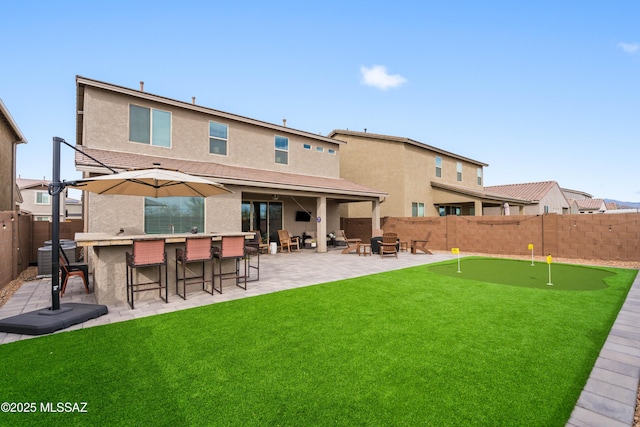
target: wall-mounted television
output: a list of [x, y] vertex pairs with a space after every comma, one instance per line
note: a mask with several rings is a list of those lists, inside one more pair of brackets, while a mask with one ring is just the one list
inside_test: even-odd
[[311, 218], [311, 214], [309, 212], [303, 211], [297, 211], [296, 214], [296, 219], [294, 219], [298, 222], [310, 222]]

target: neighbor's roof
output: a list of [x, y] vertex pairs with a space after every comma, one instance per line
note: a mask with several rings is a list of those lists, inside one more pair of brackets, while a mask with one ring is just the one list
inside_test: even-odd
[[16, 184], [20, 190], [32, 188], [41, 187], [47, 188], [50, 182], [44, 179], [34, 179], [16, 178]]
[[531, 204], [529, 200], [516, 198], [486, 191], [486, 188], [477, 190], [466, 187], [443, 183], [438, 181], [431, 181], [431, 187], [440, 189], [451, 192], [481, 199], [485, 201], [497, 203], [511, 203], [517, 205]]
[[465, 161], [476, 165], [485, 167], [489, 166], [488, 164], [443, 150], [405, 137], [401, 137], [370, 133], [366, 132], [361, 132], [346, 130], [341, 130], [335, 129], [327, 136], [334, 139], [336, 135], [344, 135], [355, 136], [364, 138], [384, 140], [394, 142], [404, 143], [424, 149], [453, 158]]
[[554, 186], [558, 186], [557, 181], [547, 181], [543, 182], [527, 183], [517, 184], [513, 184], [493, 186], [488, 186], [484, 187], [485, 191], [498, 195], [531, 201], [532, 202], [536, 202], [542, 199]]
[[0, 100], [0, 121], [5, 122], [8, 126], [15, 134], [15, 141], [11, 141], [15, 144], [22, 143], [27, 143], [27, 141], [16, 123], [12, 117], [4, 103]]
[[[219, 183], [270, 189], [305, 191], [346, 196], [373, 198], [380, 198], [387, 197], [388, 193], [370, 188], [344, 179], [279, 172], [260, 169], [232, 166], [209, 162], [203, 162], [127, 153], [77, 146], [78, 150], [86, 153], [108, 166], [118, 170], [125, 170], [135, 168], [147, 168], [152, 167], [153, 163], [159, 163], [164, 168], [175, 169], [188, 174], [210, 178]], [[104, 168], [80, 152], [76, 152], [75, 157], [76, 166], [80, 171], [102, 173], [106, 172]]]
[[82, 137], [83, 121], [84, 89], [88, 86], [116, 93], [188, 110], [200, 112], [208, 115], [253, 125], [274, 130], [278, 132], [296, 135], [334, 144], [343, 144], [344, 142], [320, 135], [284, 126], [266, 122], [194, 104], [193, 102], [186, 102], [173, 99], [134, 89], [95, 80], [80, 76], [76, 76], [77, 91], [76, 98], [77, 121], [76, 126], [76, 145], [83, 145]]
[[602, 208], [605, 203], [603, 199], [574, 199], [580, 211], [581, 210], [598, 210], [602, 209]]

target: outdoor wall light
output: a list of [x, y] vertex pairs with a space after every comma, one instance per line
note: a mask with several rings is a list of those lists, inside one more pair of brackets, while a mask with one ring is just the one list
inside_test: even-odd
[[6, 224], [4, 220], [3, 221], [3, 230], [6, 230]]

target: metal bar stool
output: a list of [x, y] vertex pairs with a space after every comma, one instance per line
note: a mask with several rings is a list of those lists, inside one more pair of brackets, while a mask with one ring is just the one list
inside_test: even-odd
[[[127, 293], [127, 300], [132, 309], [134, 309], [134, 293], [158, 289], [160, 298], [162, 298], [162, 289], [164, 287], [165, 293], [164, 301], [168, 302], [167, 260], [165, 249], [165, 243], [164, 239], [155, 239], [153, 240], [134, 240], [132, 253], [126, 252]], [[134, 283], [134, 269], [149, 267], [153, 267], [158, 266], [158, 280], [145, 282]], [[165, 269], [164, 286], [162, 283], [162, 265]]]
[[[221, 242], [220, 246], [213, 246], [213, 257], [218, 260], [218, 273], [213, 272], [213, 280], [212, 289], [222, 294], [222, 281], [228, 279], [234, 279], [237, 286], [245, 290], [247, 289], [247, 259], [245, 256], [245, 236], [223, 236]], [[222, 271], [222, 261], [226, 259], [235, 260], [235, 271], [224, 273]], [[215, 277], [219, 277], [220, 285], [219, 289], [215, 287]], [[240, 260], [243, 260], [245, 264], [241, 274], [239, 266]]]
[[[255, 281], [259, 280], [260, 264], [260, 253], [261, 235], [259, 230], [250, 231], [255, 233], [253, 238], [245, 242], [245, 256], [247, 260], [247, 282]], [[252, 269], [256, 271], [256, 275], [255, 278], [251, 278], [251, 273]], [[257, 261], [252, 265], [252, 257]]]
[[[210, 281], [205, 279], [205, 274], [206, 270], [205, 263], [213, 261], [213, 254], [210, 237], [195, 237], [193, 238], [187, 238], [185, 244], [185, 249], [180, 248], [176, 248], [175, 276], [176, 278], [176, 294], [186, 300], [186, 286], [194, 284], [202, 283], [202, 289], [205, 290], [205, 283], [213, 283], [213, 276]], [[197, 263], [201, 264], [202, 274], [198, 275], [187, 276], [187, 264], [194, 264]], [[179, 285], [182, 281], [182, 293], [180, 293]], [[180, 277], [180, 273], [179, 265], [181, 265], [182, 277]]]

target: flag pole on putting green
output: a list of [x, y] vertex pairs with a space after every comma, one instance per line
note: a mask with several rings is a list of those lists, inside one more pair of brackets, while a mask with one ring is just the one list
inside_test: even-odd
[[551, 271], [552, 257], [550, 253], [546, 258], [547, 264], [548, 264], [549, 278], [547, 285], [553, 285], [551, 278]]
[[452, 254], [457, 255], [458, 261], [458, 273], [461, 273], [460, 264], [460, 253], [459, 248], [452, 248], [451, 250]]
[[528, 247], [529, 250], [531, 250], [531, 255], [532, 259], [531, 266], [534, 266], [534, 246], [533, 244], [529, 244]]

